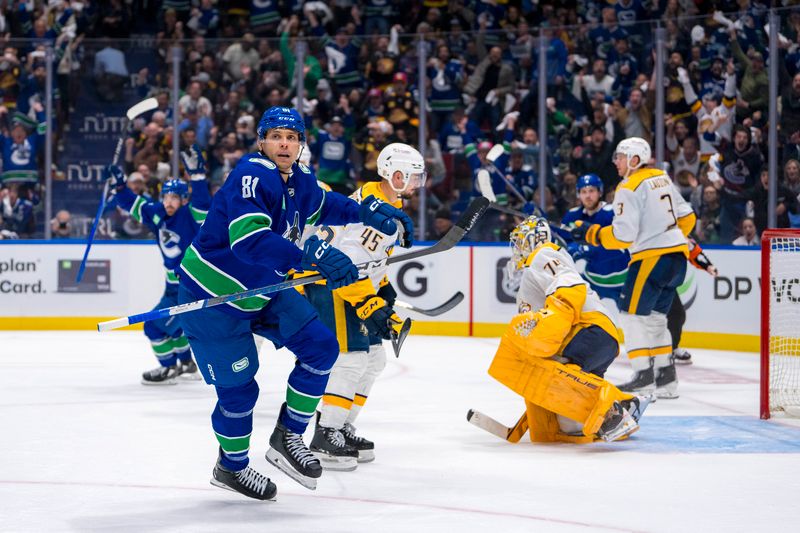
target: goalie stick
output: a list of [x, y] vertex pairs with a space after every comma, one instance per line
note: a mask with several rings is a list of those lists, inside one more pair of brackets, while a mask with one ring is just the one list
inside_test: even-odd
[[508, 427], [485, 414], [475, 410], [470, 409], [467, 414], [467, 421], [476, 426], [511, 443], [517, 443], [527, 431], [529, 429], [527, 415], [525, 411], [513, 427]]
[[464, 298], [464, 294], [460, 291], [458, 291], [446, 302], [436, 307], [429, 309], [424, 309], [417, 307], [412, 304], [399, 300], [395, 300], [395, 306], [404, 309], [418, 313], [423, 315], [432, 317], [441, 315], [457, 306]]
[[[144, 322], [193, 311], [260, 295], [272, 293], [290, 288], [320, 281], [325, 279], [321, 274], [294, 279], [263, 287], [186, 303], [98, 323], [98, 331], [107, 331], [138, 323]], [[489, 201], [482, 196], [472, 201], [454, 226], [438, 241], [432, 246], [402, 254], [394, 255], [383, 259], [364, 262], [356, 265], [360, 273], [368, 273], [376, 268], [449, 250], [462, 240], [467, 233], [488, 208]]]
[[[129, 108], [126, 113], [127, 121], [124, 122], [121, 133], [117, 141], [112, 161], [112, 165], [116, 165], [119, 159], [126, 135], [129, 123], [142, 114], [154, 109], [158, 108], [158, 102], [155, 97], [151, 97], [140, 102]], [[108, 201], [109, 189], [109, 181], [106, 180], [103, 190], [103, 194], [94, 219], [87, 239], [87, 243], [80, 266], [79, 267], [76, 279], [76, 283], [80, 283], [84, 273], [86, 263], [100, 219]]]

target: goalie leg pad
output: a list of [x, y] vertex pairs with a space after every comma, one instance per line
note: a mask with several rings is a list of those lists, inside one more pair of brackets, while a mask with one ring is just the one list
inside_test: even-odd
[[340, 353], [330, 375], [322, 400], [321, 414], [319, 424], [324, 427], [342, 428], [352, 407], [357, 389], [367, 369], [367, 352], [348, 352]]
[[[489, 369], [490, 375], [525, 398], [525, 400], [546, 410], [566, 417], [584, 424], [584, 435], [593, 436], [601, 426], [606, 413], [617, 400], [631, 399], [631, 395], [621, 392], [614, 385], [599, 377], [581, 370], [574, 364], [565, 365], [551, 359], [544, 359], [523, 355], [504, 337]], [[536, 433], [535, 425], [531, 424], [532, 435]], [[553, 420], [557, 427], [557, 421]]]

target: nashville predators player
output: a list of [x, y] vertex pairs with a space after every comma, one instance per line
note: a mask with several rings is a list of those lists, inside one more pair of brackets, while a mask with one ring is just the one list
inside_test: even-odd
[[503, 337], [489, 371], [490, 375], [524, 397], [526, 402], [525, 422], [530, 430], [532, 440], [538, 442], [566, 441], [571, 442], [591, 442], [599, 438], [610, 442], [628, 436], [638, 429], [638, 420], [652, 397], [634, 397], [621, 391], [602, 377], [619, 352], [617, 329], [597, 295], [580, 276], [570, 255], [563, 249], [552, 243], [549, 225], [544, 218], [529, 217], [511, 232], [512, 263], [523, 273], [517, 298], [518, 313], [512, 320]]
[[635, 373], [631, 381], [620, 386], [620, 390], [645, 393], [655, 391], [657, 398], [677, 398], [678, 381], [673, 359], [671, 336], [667, 326], [667, 316], [677, 287], [684, 280], [689, 252], [686, 238], [695, 225], [696, 218], [691, 207], [680, 195], [669, 176], [660, 169], [644, 168], [651, 156], [650, 146], [644, 139], [632, 137], [619, 142], [614, 155], [614, 163], [622, 180], [614, 193], [614, 218], [611, 226], [585, 225], [574, 228], [571, 233], [576, 242], [612, 249], [629, 249], [631, 257], [627, 278], [619, 300], [620, 320], [630, 361]]
[[[314, 284], [305, 286], [306, 296], [319, 313], [324, 323], [336, 334], [340, 347], [340, 354], [332, 370], [317, 419], [315, 434], [309, 449], [320, 459], [323, 469], [348, 471], [356, 468], [358, 462], [374, 461], [374, 443], [356, 434], [354, 423], [376, 379], [387, 363], [382, 340], [396, 338], [407, 325], [394, 313], [393, 306], [396, 293], [387, 279], [385, 266], [372, 269], [368, 275], [351, 285], [331, 291], [324, 285]], [[424, 185], [426, 178], [424, 159], [416, 149], [401, 143], [393, 143], [383, 148], [377, 159], [378, 171], [382, 181], [366, 183], [350, 196], [359, 202], [379, 200], [402, 209], [402, 197]], [[317, 235], [348, 255], [356, 263], [383, 259], [390, 255], [397, 240], [404, 247], [410, 246], [411, 236], [396, 233], [389, 236], [361, 223], [335, 227], [324, 226], [319, 229]]]

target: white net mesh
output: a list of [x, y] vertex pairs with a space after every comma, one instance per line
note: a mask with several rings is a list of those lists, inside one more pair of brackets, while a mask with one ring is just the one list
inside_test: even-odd
[[769, 309], [769, 408], [771, 412], [785, 411], [793, 414], [800, 406], [800, 233], [795, 237], [772, 237], [769, 241], [770, 250]]

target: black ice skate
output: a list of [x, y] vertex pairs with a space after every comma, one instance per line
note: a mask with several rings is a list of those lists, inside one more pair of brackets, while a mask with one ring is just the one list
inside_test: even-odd
[[266, 454], [266, 459], [271, 463], [303, 486], [312, 490], [316, 490], [316, 479], [322, 475], [322, 467], [318, 459], [311, 453], [302, 440], [302, 435], [290, 431], [278, 421], [274, 431], [270, 438], [270, 447]]
[[358, 463], [364, 463], [373, 461], [375, 459], [374, 448], [374, 443], [362, 437], [356, 435], [356, 429], [352, 424], [346, 423], [341, 431], [346, 443], [354, 448], [358, 451]]
[[638, 423], [649, 404], [656, 402], [656, 397], [654, 393], [646, 396], [636, 396], [629, 400], [620, 401], [620, 404], [630, 413], [634, 420]]
[[656, 388], [655, 393], [657, 398], [662, 399], [675, 399], [679, 397], [677, 392], [678, 382], [676, 369], [674, 363], [669, 364], [671, 365], [656, 369], [656, 377], [655, 382]]
[[270, 479], [248, 466], [244, 469], [239, 471], [231, 471], [224, 468], [218, 460], [212, 474], [211, 484], [215, 486], [243, 494], [248, 497], [260, 500], [274, 500], [276, 495], [277, 489], [275, 484], [270, 481]]
[[323, 468], [327, 470], [344, 471], [352, 471], [356, 469], [359, 456], [359, 452], [353, 447], [348, 445], [342, 432], [335, 428], [319, 426], [319, 413], [317, 413], [317, 423], [315, 429], [314, 436], [310, 446], [310, 450], [319, 460]]
[[177, 364], [179, 372], [179, 379], [187, 381], [197, 381], [202, 380], [202, 377], [195, 362], [192, 359], [186, 362], [178, 361]]
[[653, 392], [656, 388], [653, 368], [651, 367], [641, 371], [637, 371], [629, 382], [619, 385], [618, 388], [622, 391], [639, 395], [647, 395]]
[[176, 379], [180, 373], [177, 364], [168, 367], [160, 366], [152, 370], [142, 373], [142, 384], [147, 385], [173, 385], [177, 383]]
[[691, 353], [686, 350], [686, 349], [678, 347], [673, 352], [673, 357], [675, 364], [688, 365], [693, 364]]
[[604, 421], [597, 435], [607, 442], [612, 442], [632, 434], [639, 429], [638, 424], [627, 410], [622, 406], [620, 402], [615, 402], [607, 413]]

